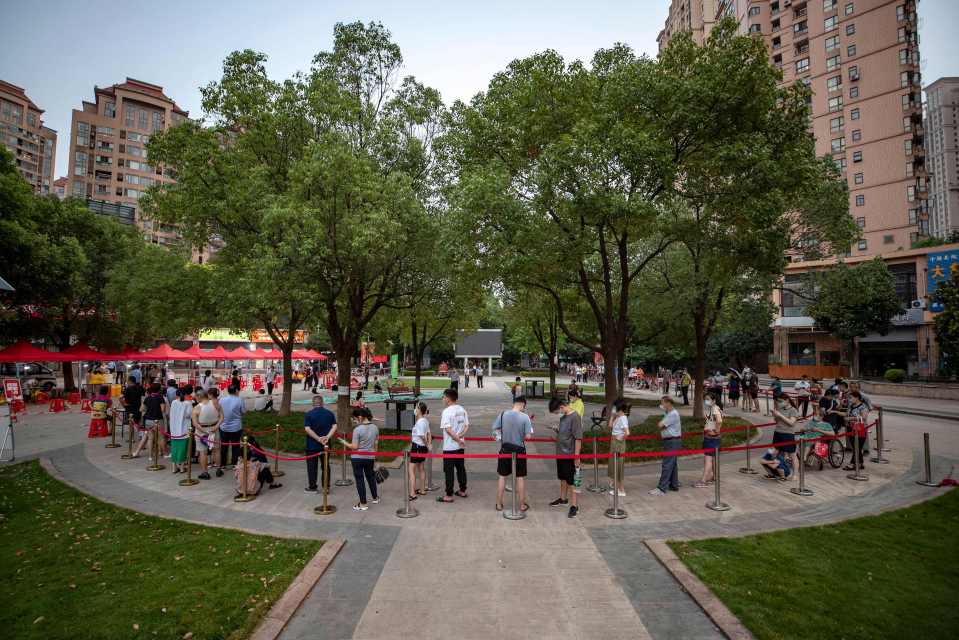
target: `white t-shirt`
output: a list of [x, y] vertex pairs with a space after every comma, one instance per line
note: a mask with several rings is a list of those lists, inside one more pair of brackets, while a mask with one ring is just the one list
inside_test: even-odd
[[794, 385], [794, 390], [798, 396], [809, 396], [809, 391], [811, 386], [810, 383], [802, 380], [798, 380]]
[[263, 395], [257, 395], [254, 401], [254, 411], [261, 411], [265, 409], [269, 396]]
[[426, 446], [426, 437], [430, 430], [429, 422], [427, 418], [421, 417], [416, 422], [413, 427], [411, 437], [413, 443], [422, 446]]
[[444, 438], [443, 451], [454, 451], [461, 448], [460, 444], [452, 438], [446, 430], [448, 428], [452, 430], [457, 436], [461, 436], [468, 426], [468, 414], [461, 405], [455, 404], [449, 406], [443, 410], [441, 420], [441, 429], [443, 429]]
[[626, 436], [628, 432], [628, 417], [624, 415], [617, 418], [612, 425], [612, 436], [616, 438], [620, 439]]
[[213, 376], [205, 376], [201, 382], [201, 386], [204, 391], [209, 391], [209, 389], [215, 386], [215, 380]]
[[173, 437], [181, 437], [187, 435], [192, 421], [192, 402], [176, 399], [170, 404], [169, 425], [169, 431]]

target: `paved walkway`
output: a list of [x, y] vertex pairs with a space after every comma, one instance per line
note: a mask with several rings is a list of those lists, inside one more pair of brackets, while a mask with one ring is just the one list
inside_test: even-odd
[[[231, 502], [232, 482], [226, 476], [191, 488], [179, 487], [170, 472], [146, 472], [144, 460], [125, 461], [118, 458], [123, 449], [104, 449], [102, 440], [87, 442], [77, 416], [43, 416], [20, 428], [26, 444], [35, 453], [42, 452], [41, 434], [55, 433], [54, 450], [46, 452], [64, 480], [107, 501], [149, 513], [227, 527], [238, 527], [275, 535], [347, 538], [347, 545], [284, 632], [284, 638], [374, 638], [417, 634], [426, 638], [626, 637], [675, 638], [717, 638], [719, 632], [640, 542], [648, 538], [692, 538], [740, 534], [833, 521], [910, 504], [940, 492], [914, 484], [919, 468], [916, 446], [921, 442], [914, 418], [887, 416], [887, 436], [891, 440], [890, 465], [868, 465], [869, 482], [850, 482], [841, 471], [809, 472], [808, 484], [817, 494], [803, 499], [788, 492], [789, 486], [734, 472], [742, 464], [741, 455], [724, 458], [723, 497], [733, 510], [719, 514], [703, 507], [713, 492], [690, 488], [702, 468], [699, 458], [680, 461], [682, 491], [657, 500], [645, 494], [658, 476], [658, 464], [635, 465], [628, 469], [627, 520], [613, 521], [602, 516], [610, 497], [583, 492], [581, 517], [570, 521], [563, 510], [547, 508], [557, 488], [552, 461], [530, 460], [528, 481], [531, 509], [525, 521], [507, 521], [494, 511], [495, 461], [468, 460], [470, 496], [451, 505], [435, 503], [433, 493], [414, 502], [421, 516], [403, 521], [393, 515], [402, 502], [402, 477], [397, 473], [381, 486], [382, 502], [359, 514], [348, 508], [356, 499], [354, 487], [335, 488], [331, 500], [341, 510], [326, 519], [312, 514], [318, 497], [302, 492], [306, 477], [302, 463], [285, 464], [284, 487], [244, 504]], [[471, 435], [486, 435], [494, 417], [510, 400], [502, 380], [486, 378], [486, 390], [462, 389], [463, 402], [471, 414]], [[924, 419], [918, 427], [935, 432], [937, 478], [947, 473], [959, 450], [954, 423]], [[540, 400], [530, 405], [538, 431], [552, 420]], [[535, 443], [534, 453], [552, 453], [551, 444]], [[492, 444], [476, 443], [469, 452], [493, 451]], [[433, 482], [442, 483], [438, 464]], [[638, 409], [634, 421], [645, 417]], [[588, 466], [585, 481], [593, 479]]]

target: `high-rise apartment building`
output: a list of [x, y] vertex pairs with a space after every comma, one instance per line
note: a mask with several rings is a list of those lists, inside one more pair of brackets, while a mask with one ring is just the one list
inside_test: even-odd
[[691, 32], [694, 42], [701, 45], [709, 34], [716, 19], [719, 0], [675, 0], [670, 4], [669, 13], [664, 28], [656, 37], [661, 51], [665, 46], [674, 34], [682, 32]]
[[53, 194], [63, 201], [67, 196], [69, 181], [67, 177], [59, 177], [53, 183]]
[[[852, 255], [869, 255], [909, 248], [918, 237], [929, 233], [927, 187], [916, 8], [917, 0], [718, 0], [715, 19], [729, 16], [737, 21], [742, 32], [764, 38], [773, 64], [783, 72], [783, 83], [803, 82], [812, 89], [812, 125], [818, 155], [831, 155], [849, 184], [850, 212], [863, 231], [861, 241], [852, 248]], [[683, 12], [676, 9], [695, 0], [673, 0], [670, 15]], [[664, 47], [669, 38], [661, 38], [660, 45]]]
[[[175, 226], [160, 224], [143, 216], [137, 202], [144, 192], [153, 184], [174, 182], [162, 168], [151, 165], [147, 156], [146, 143], [154, 133], [186, 121], [188, 113], [177, 106], [173, 100], [164, 94], [162, 87], [130, 78], [123, 83], [94, 89], [94, 102], [83, 101], [81, 109], [72, 111], [68, 195], [86, 199], [91, 208], [98, 211], [127, 210], [131, 206], [135, 211], [135, 222], [147, 240], [160, 245], [175, 245], [181, 238]], [[202, 256], [194, 251], [194, 260]], [[121, 208], [108, 205], [127, 205]]]
[[959, 77], [944, 77], [926, 86], [925, 132], [928, 153], [927, 162], [930, 178], [929, 212], [930, 216], [930, 231], [934, 236], [947, 237], [952, 231], [959, 230]]
[[56, 131], [43, 125], [42, 116], [44, 112], [27, 96], [23, 88], [0, 80], [0, 137], [3, 143], [14, 156], [14, 162], [23, 176], [33, 187], [37, 194], [46, 195], [51, 193], [52, 188], [57, 138]]

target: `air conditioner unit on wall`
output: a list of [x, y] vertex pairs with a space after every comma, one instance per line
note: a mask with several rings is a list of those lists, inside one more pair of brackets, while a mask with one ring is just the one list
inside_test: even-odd
[[915, 309], [926, 309], [927, 305], [926, 301], [923, 299], [919, 299], [917, 300], [913, 300], [910, 305], [910, 308]]

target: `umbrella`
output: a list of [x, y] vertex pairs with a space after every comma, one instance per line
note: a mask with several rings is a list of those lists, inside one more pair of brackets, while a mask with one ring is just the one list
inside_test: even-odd
[[143, 361], [190, 360], [196, 359], [191, 354], [172, 348], [167, 344], [163, 344], [139, 354], [139, 359]]
[[37, 361], [44, 362], [59, 361], [63, 361], [59, 353], [50, 352], [36, 347], [25, 341], [21, 341], [0, 351], [0, 362], [10, 362], [19, 363]]

